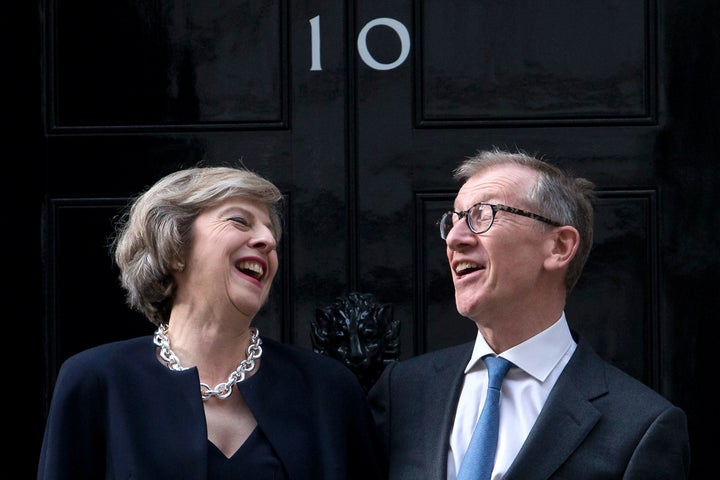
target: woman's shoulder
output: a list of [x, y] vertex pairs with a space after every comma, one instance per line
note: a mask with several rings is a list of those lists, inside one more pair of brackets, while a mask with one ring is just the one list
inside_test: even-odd
[[266, 337], [262, 337], [262, 349], [271, 352], [276, 356], [286, 356], [314, 364], [318, 363], [322, 364], [331, 365], [338, 364], [342, 366], [339, 362], [329, 357], [316, 352], [309, 348], [298, 345], [284, 343], [274, 339]]
[[[145, 358], [149, 361], [155, 356], [151, 336], [147, 336], [98, 345], [79, 352], [69, 357], [61, 364], [55, 384], [54, 391], [55, 402], [63, 403], [63, 398], [77, 401], [90, 402], [100, 399], [108, 389], [109, 385], [117, 378], [128, 378], [128, 370], [146, 369]], [[131, 371], [129, 377], [135, 377]]]
[[76, 353], [64, 360], [61, 366], [61, 371], [75, 370], [87, 373], [88, 370], [100, 370], [109, 366], [115, 368], [121, 365], [126, 365], [132, 363], [127, 361], [131, 359], [134, 361], [142, 357], [142, 353], [148, 351], [148, 346], [153, 344], [152, 336], [144, 336], [130, 339], [120, 340], [91, 347]]
[[345, 379], [355, 381], [355, 377], [349, 369], [338, 360], [316, 352], [308, 348], [296, 345], [286, 344], [270, 338], [262, 337], [262, 344], [263, 350], [267, 351], [268, 355], [281, 360], [287, 365], [292, 365], [297, 369], [302, 370], [308, 374], [324, 381], [331, 379], [334, 381]]

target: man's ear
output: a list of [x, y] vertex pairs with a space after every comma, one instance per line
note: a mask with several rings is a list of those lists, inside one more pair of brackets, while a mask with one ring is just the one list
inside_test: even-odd
[[573, 226], [556, 227], [550, 235], [548, 240], [550, 243], [550, 252], [545, 261], [545, 268], [552, 270], [566, 268], [569, 263], [575, 255], [577, 251], [579, 243], [579, 233]]

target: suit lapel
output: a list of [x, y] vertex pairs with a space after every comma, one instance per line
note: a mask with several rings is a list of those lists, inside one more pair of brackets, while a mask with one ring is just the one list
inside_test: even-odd
[[505, 480], [543, 480], [549, 478], [557, 469], [578, 447], [600, 419], [601, 413], [592, 405], [592, 400], [608, 392], [603, 363], [585, 341], [581, 340], [570, 361], [561, 374], [538, 418], [516, 458], [505, 476]]
[[454, 349], [450, 355], [439, 356], [433, 365], [434, 371], [434, 378], [429, 380], [433, 385], [429, 399], [429, 405], [434, 405], [434, 413], [428, 416], [429, 420], [427, 431], [433, 441], [428, 446], [427, 458], [440, 460], [430, 462], [434, 469], [427, 478], [447, 478], [447, 466], [449, 441], [464, 376], [464, 369], [471, 356], [474, 342], [470, 342]]

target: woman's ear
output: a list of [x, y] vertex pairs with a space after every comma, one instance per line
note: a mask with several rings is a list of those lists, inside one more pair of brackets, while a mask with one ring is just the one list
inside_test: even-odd
[[545, 261], [545, 267], [549, 270], [555, 270], [568, 267], [567, 266], [575, 255], [577, 251], [579, 243], [579, 233], [573, 226], [562, 226], [560, 227], [555, 227], [549, 238], [551, 242], [550, 249], [550, 253]]

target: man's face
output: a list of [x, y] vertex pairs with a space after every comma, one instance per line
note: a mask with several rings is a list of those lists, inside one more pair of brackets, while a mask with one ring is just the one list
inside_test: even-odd
[[[448, 234], [446, 251], [455, 288], [456, 307], [459, 313], [472, 319], [480, 325], [497, 318], [512, 316], [514, 309], [527, 308], [523, 303], [530, 300], [534, 289], [542, 277], [543, 265], [547, 251], [543, 224], [533, 219], [498, 210], [491, 228], [486, 233], [476, 234], [470, 231], [464, 218], [456, 222]], [[498, 165], [486, 169], [470, 178], [460, 189], [455, 199], [454, 210], [460, 212], [479, 202], [498, 203], [517, 208], [533, 210], [522, 199], [526, 198], [536, 181], [537, 173], [528, 168], [515, 165]]]

